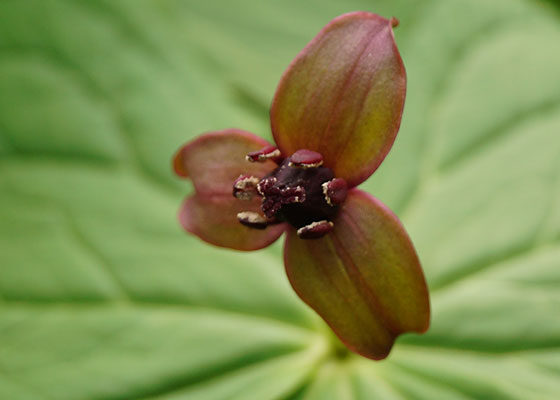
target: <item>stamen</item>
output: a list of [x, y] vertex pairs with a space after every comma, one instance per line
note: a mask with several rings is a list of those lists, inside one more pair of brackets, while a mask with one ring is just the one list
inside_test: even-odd
[[342, 204], [346, 200], [348, 188], [345, 180], [341, 178], [335, 178], [322, 184], [323, 193], [325, 198], [326, 203], [330, 206], [334, 206]]
[[263, 212], [268, 218], [272, 218], [275, 217], [282, 207], [282, 203], [273, 198], [268, 198], [264, 197], [261, 206], [261, 208]]
[[257, 192], [257, 186], [259, 182], [259, 178], [253, 176], [245, 175], [240, 175], [235, 181], [233, 187], [233, 196], [241, 200], [251, 200]]
[[303, 203], [306, 199], [306, 194], [305, 189], [301, 186], [294, 187], [288, 187], [280, 189], [280, 195], [284, 204]]
[[272, 146], [268, 146], [264, 148], [253, 152], [248, 153], [245, 157], [247, 161], [252, 162], [264, 162], [270, 159], [277, 162], [281, 160], [281, 154], [280, 150], [276, 147]]
[[258, 183], [257, 188], [257, 192], [262, 196], [266, 195], [264, 194], [273, 188], [272, 187], [276, 184], [277, 180], [277, 178], [273, 176], [268, 177], [264, 178]]
[[264, 229], [267, 227], [268, 223], [267, 219], [263, 216], [255, 212], [248, 211], [244, 211], [237, 214], [237, 217], [240, 223], [251, 228], [258, 229]]
[[[298, 235], [303, 238], [310, 239], [320, 237], [330, 231], [333, 226], [332, 222], [345, 198], [348, 190], [346, 182], [342, 179], [335, 179], [333, 171], [329, 168], [320, 165], [323, 161], [322, 156], [316, 152], [304, 149], [296, 152], [290, 157], [284, 159], [278, 167], [258, 182], [251, 176], [240, 176], [234, 184], [234, 195], [239, 198], [249, 199], [256, 194], [262, 196], [261, 209], [256, 212], [243, 212], [238, 215], [239, 221], [247, 226], [263, 229], [268, 225], [275, 223], [286, 222], [298, 229]], [[261, 152], [266, 153], [266, 149]]]
[[288, 165], [295, 168], [301, 168], [305, 169], [310, 168], [317, 168], [323, 164], [323, 158], [321, 154], [310, 150], [303, 149], [297, 151], [290, 157], [290, 161]]
[[298, 237], [302, 239], [314, 239], [322, 237], [333, 229], [334, 225], [331, 221], [324, 220], [316, 222], [313, 222], [305, 226], [298, 229], [297, 232]]
[[261, 208], [266, 217], [270, 218], [274, 218], [281, 208], [285, 205], [305, 202], [306, 198], [306, 192], [304, 187], [300, 186], [277, 186], [278, 179], [275, 177], [267, 177], [260, 181], [256, 188], [263, 197]]

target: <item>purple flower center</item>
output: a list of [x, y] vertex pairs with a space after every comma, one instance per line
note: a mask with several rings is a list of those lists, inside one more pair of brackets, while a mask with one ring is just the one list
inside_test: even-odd
[[319, 221], [332, 219], [338, 210], [338, 205], [330, 206], [326, 200], [322, 185], [335, 177], [332, 170], [326, 167], [304, 168], [290, 166], [291, 160], [286, 158], [271, 174], [260, 181], [258, 185], [258, 191], [263, 197], [261, 208], [266, 217], [270, 219], [275, 218], [288, 221], [292, 225], [297, 228]]
[[[238, 178], [234, 184], [233, 195], [242, 200], [249, 200], [256, 194], [262, 196], [261, 210], [264, 216], [253, 212], [243, 212], [238, 214], [238, 218], [241, 223], [252, 228], [263, 229], [268, 225], [286, 221], [296, 228], [299, 236], [308, 239], [321, 237], [333, 228], [333, 219], [337, 213], [340, 205], [346, 199], [347, 187], [346, 182], [342, 179], [335, 179], [333, 171], [329, 168], [322, 166], [323, 160], [321, 154], [308, 150], [299, 150], [290, 157], [284, 159], [274, 171], [260, 180], [255, 177], [243, 175]], [[263, 162], [273, 157], [279, 162], [279, 150], [267, 147], [261, 151], [252, 153], [247, 156], [247, 160], [253, 162]]]

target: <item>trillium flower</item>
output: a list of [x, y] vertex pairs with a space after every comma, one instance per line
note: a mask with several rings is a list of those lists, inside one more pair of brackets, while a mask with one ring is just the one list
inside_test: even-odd
[[187, 198], [180, 209], [179, 220], [187, 231], [214, 245], [240, 250], [256, 250], [269, 245], [285, 233], [284, 261], [288, 279], [299, 297], [316, 311], [350, 350], [372, 359], [381, 359], [387, 356], [397, 336], [405, 332], [424, 332], [429, 326], [429, 297], [421, 266], [411, 241], [397, 217], [376, 198], [356, 188], [376, 170], [392, 146], [400, 125], [406, 90], [405, 70], [395, 43], [392, 29], [398, 21], [365, 12], [354, 12], [335, 18], [301, 51], [283, 75], [273, 101], [270, 114], [275, 146], [253, 134], [237, 129], [206, 133], [179, 149], [174, 159], [174, 169], [179, 176], [192, 179], [196, 193]]

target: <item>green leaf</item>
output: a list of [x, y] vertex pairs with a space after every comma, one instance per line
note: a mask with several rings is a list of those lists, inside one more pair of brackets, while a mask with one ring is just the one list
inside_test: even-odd
[[[560, 148], [559, 13], [550, 2], [524, 0], [336, 1], [238, 1], [235, 8], [225, 1], [2, 1], [0, 4], [0, 289], [0, 399], [293, 399], [556, 399], [560, 389]], [[432, 294], [432, 325], [427, 334], [400, 337], [387, 361], [375, 362], [347, 354], [320, 319], [293, 294], [283, 270], [280, 246], [248, 254], [215, 249], [183, 233], [175, 217], [179, 206], [192, 188], [172, 176], [169, 160], [180, 145], [200, 133], [235, 126], [270, 138], [268, 108], [282, 71], [300, 50], [333, 16], [359, 9], [401, 19], [394, 34], [407, 70], [408, 87], [402, 127], [392, 150], [371, 179], [361, 185], [397, 212], [417, 248]]]

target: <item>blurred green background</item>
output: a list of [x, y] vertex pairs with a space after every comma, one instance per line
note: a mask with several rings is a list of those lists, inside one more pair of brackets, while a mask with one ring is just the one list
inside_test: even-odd
[[[560, 11], [556, 2], [519, 0], [181, 1], [98, 1], [0, 0], [0, 399], [101, 400], [135, 399], [246, 400], [559, 399], [560, 385]], [[205, 131], [237, 126], [270, 138], [268, 108], [281, 74], [293, 57], [332, 17], [353, 10], [366, 10], [401, 19], [395, 35], [408, 72], [408, 95], [400, 134], [388, 158], [364, 187], [391, 207], [403, 220], [419, 252], [432, 293], [433, 323], [428, 334], [401, 336], [388, 360], [375, 362], [354, 356], [340, 357], [328, 328], [293, 294], [283, 271], [280, 244], [259, 252], [245, 254], [213, 248], [182, 232], [175, 218], [178, 206], [191, 187], [171, 174], [170, 157], [179, 145]]]

